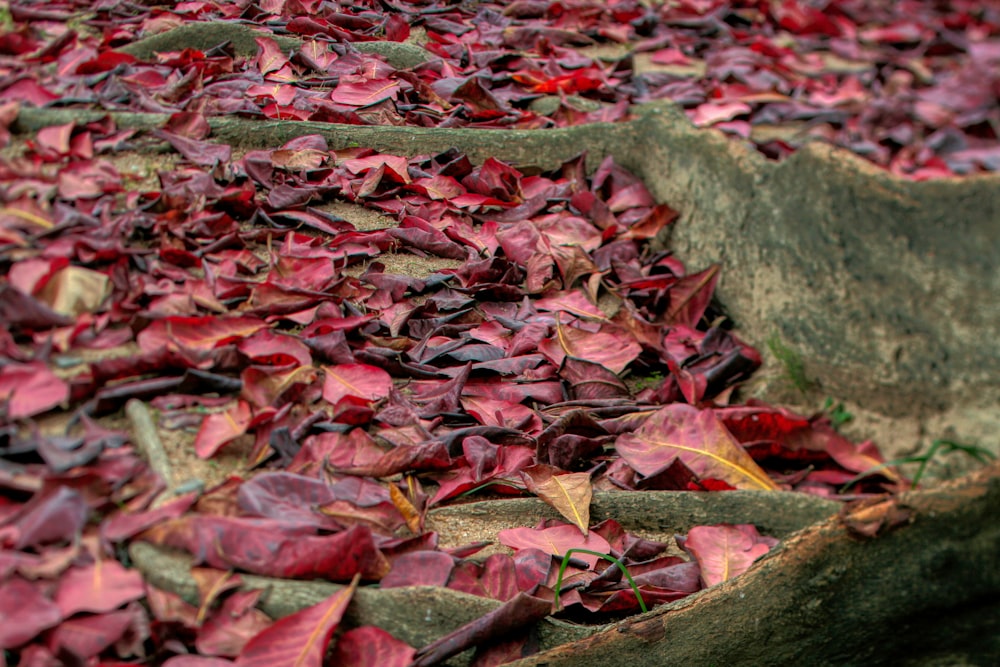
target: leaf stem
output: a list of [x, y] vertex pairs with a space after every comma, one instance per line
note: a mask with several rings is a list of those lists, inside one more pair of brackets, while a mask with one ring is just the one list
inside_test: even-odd
[[625, 566], [620, 560], [610, 555], [590, 550], [579, 548], [571, 548], [564, 554], [558, 574], [555, 589], [554, 605], [558, 611], [563, 577], [572, 553], [583, 553], [601, 558], [609, 561], [618, 567], [626, 578], [634, 592], [641, 610], [644, 613], [648, 611], [637, 585]]

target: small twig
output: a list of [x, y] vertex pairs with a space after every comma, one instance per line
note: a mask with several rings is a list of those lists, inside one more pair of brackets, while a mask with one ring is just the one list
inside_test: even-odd
[[132, 428], [132, 437], [133, 443], [149, 464], [152, 470], [162, 478], [168, 487], [168, 491], [174, 487], [173, 470], [151, 414], [145, 403], [136, 399], [131, 399], [126, 403], [125, 411]]

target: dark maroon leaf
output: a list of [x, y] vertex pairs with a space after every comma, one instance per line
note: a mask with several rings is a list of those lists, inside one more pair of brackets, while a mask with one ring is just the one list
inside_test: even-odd
[[65, 402], [69, 397], [69, 386], [52, 372], [45, 363], [38, 362], [10, 363], [0, 368], [0, 409], [8, 419], [16, 420], [41, 414]]
[[161, 130], [156, 134], [170, 143], [172, 147], [196, 165], [211, 167], [229, 161], [231, 157], [231, 146], [224, 144], [220, 144], [191, 138], [165, 130]]
[[64, 650], [82, 660], [93, 659], [105, 649], [121, 639], [136, 619], [133, 611], [126, 609], [103, 614], [80, 616], [69, 618], [62, 622], [48, 637], [48, 647], [56, 654]]
[[36, 330], [72, 324], [73, 319], [57, 312], [35, 298], [8, 284], [0, 284], [0, 319], [10, 326]]
[[380, 579], [388, 570], [388, 563], [375, 545], [371, 531], [367, 526], [353, 526], [342, 532], [325, 536], [315, 535], [312, 527], [266, 519], [202, 516], [195, 515], [165, 522], [143, 533], [140, 538], [151, 543], [185, 549], [199, 562], [222, 569], [237, 568], [256, 574], [295, 578], [321, 577], [334, 581], [348, 581], [358, 572], [368, 579]]
[[7, 527], [13, 531], [3, 540], [15, 549], [32, 548], [59, 542], [68, 543], [78, 539], [86, 522], [88, 511], [85, 500], [81, 494], [67, 486], [53, 486], [33, 496], [17, 516]]
[[110, 542], [119, 542], [130, 538], [160, 522], [170, 519], [176, 519], [185, 513], [197, 499], [197, 493], [191, 492], [178, 497], [154, 509], [133, 514], [123, 513], [112, 516], [101, 523], [101, 537]]
[[237, 494], [237, 505], [248, 515], [282, 520], [338, 531], [343, 526], [335, 520], [317, 511], [318, 507], [342, 499], [330, 485], [320, 480], [285, 472], [262, 473], [241, 485]]
[[44, 595], [39, 586], [17, 576], [6, 580], [0, 590], [0, 649], [14, 649], [35, 638], [45, 630], [60, 623], [64, 618], [58, 606]]
[[618, 376], [603, 365], [574, 357], [565, 357], [559, 372], [561, 377], [568, 383], [572, 397], [577, 400], [612, 399], [630, 397], [631, 393], [626, 385]]
[[521, 592], [518, 595], [494, 611], [470, 623], [426, 646], [417, 651], [414, 667], [430, 667], [472, 646], [482, 645], [490, 641], [499, 639], [519, 629], [531, 626], [549, 614], [551, 609], [551, 602]]

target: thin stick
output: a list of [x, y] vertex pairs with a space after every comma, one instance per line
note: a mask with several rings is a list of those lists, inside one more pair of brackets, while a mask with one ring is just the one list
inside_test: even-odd
[[146, 460], [150, 466], [165, 482], [169, 491], [174, 485], [173, 470], [148, 407], [143, 402], [136, 399], [131, 399], [126, 403], [125, 411], [131, 425], [133, 443]]

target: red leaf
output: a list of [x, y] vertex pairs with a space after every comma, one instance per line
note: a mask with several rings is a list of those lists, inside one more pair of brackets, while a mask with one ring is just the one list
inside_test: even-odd
[[308, 66], [319, 72], [326, 72], [336, 61], [339, 56], [328, 48], [328, 42], [324, 41], [310, 40], [304, 40], [300, 52], [300, 56]]
[[169, 317], [152, 321], [137, 337], [137, 342], [144, 353], [153, 353], [165, 349], [182, 351], [197, 354], [203, 354], [227, 343], [238, 341], [266, 328], [267, 324], [261, 320], [249, 317]]
[[231, 146], [203, 140], [194, 139], [161, 129], [155, 135], [168, 141], [175, 150], [188, 160], [199, 166], [210, 167], [229, 162], [232, 154]]
[[58, 606], [43, 595], [37, 586], [16, 576], [5, 581], [0, 589], [0, 649], [10, 649], [15, 648], [35, 638], [45, 630], [60, 623], [64, 617]]
[[86, 661], [96, 656], [109, 646], [120, 640], [135, 620], [136, 616], [133, 610], [126, 609], [105, 614], [80, 616], [64, 620], [50, 635], [47, 642], [48, 647], [55, 653], [67, 651], [79, 659]]
[[125, 569], [121, 564], [114, 560], [100, 560], [89, 566], [72, 568], [62, 575], [55, 597], [55, 601], [63, 615], [67, 617], [79, 611], [88, 611], [100, 613], [113, 611], [125, 603], [142, 598], [145, 594], [145, 585], [139, 571]]
[[267, 37], [255, 37], [255, 41], [259, 48], [259, 53], [257, 57], [257, 62], [258, 68], [262, 74], [266, 74], [279, 70], [287, 64], [288, 60], [274, 39]]
[[362, 77], [350, 76], [341, 77], [340, 82], [330, 95], [331, 100], [340, 104], [363, 107], [372, 105], [386, 99], [395, 98], [401, 87], [400, 81], [389, 79], [366, 79]]
[[386, 371], [380, 368], [364, 364], [342, 364], [334, 366], [324, 367], [326, 374], [323, 390], [323, 398], [334, 405], [347, 395], [372, 401], [379, 400], [387, 397], [392, 386], [392, 378]]
[[195, 655], [174, 655], [163, 663], [163, 667], [230, 667], [234, 664], [232, 661], [221, 658]]
[[691, 64], [692, 60], [678, 48], [674, 47], [670, 47], [657, 50], [653, 53], [651, 58], [652, 62], [661, 65], [674, 65], [687, 66]]
[[353, 174], [364, 174], [384, 167], [384, 174], [388, 176], [394, 181], [400, 183], [410, 183], [410, 178], [408, 172], [408, 161], [406, 157], [384, 154], [378, 154], [344, 160], [341, 164], [347, 171]]
[[616, 442], [616, 450], [630, 466], [643, 475], [650, 476], [666, 468], [677, 458], [700, 477], [724, 480], [737, 488], [746, 489], [779, 490], [777, 486], [736, 441], [711, 409], [701, 410], [689, 405], [676, 403], [662, 408], [649, 417], [636, 432], [620, 436]]
[[363, 626], [349, 630], [339, 637], [332, 652], [329, 664], [354, 667], [406, 667], [412, 663], [415, 652], [413, 648], [382, 629], [374, 626]]
[[555, 312], [563, 311], [583, 319], [593, 319], [607, 322], [607, 315], [599, 308], [591, 303], [581, 291], [575, 290], [573, 291], [550, 293], [545, 297], [537, 300], [534, 305], [537, 310]]
[[67, 123], [67, 124], [43, 128], [38, 131], [35, 137], [35, 142], [38, 147], [60, 155], [65, 155], [69, 153], [70, 149], [70, 140], [76, 123]]
[[108, 71], [124, 64], [131, 64], [136, 62], [136, 58], [131, 55], [114, 51], [105, 51], [96, 58], [80, 64], [77, 68], [75, 74], [80, 75], [86, 75], [95, 74]]
[[314, 367], [310, 365], [296, 367], [286, 371], [267, 369], [260, 367], [248, 367], [240, 374], [243, 385], [241, 395], [259, 409], [270, 407], [276, 407], [281, 403], [285, 402], [287, 396], [298, 396], [315, 382], [318, 373]]
[[288, 472], [278, 471], [261, 473], [241, 485], [237, 494], [237, 502], [240, 509], [248, 515], [270, 518], [291, 523], [301, 523], [333, 531], [342, 529], [342, 525], [322, 513], [322, 507], [339, 500], [351, 502], [354, 509], [388, 504], [388, 499], [381, 486], [370, 480], [350, 480], [354, 493], [347, 493], [348, 481], [332, 485], [324, 481]]
[[207, 138], [211, 132], [211, 128], [206, 117], [203, 113], [189, 112], [178, 112], [171, 115], [163, 129], [167, 130], [173, 134], [196, 140], [201, 140]]
[[40, 546], [59, 542], [66, 543], [76, 541], [82, 532], [87, 519], [88, 511], [85, 499], [74, 489], [62, 485], [50, 487], [37, 493], [20, 511], [15, 521], [10, 524], [15, 533], [11, 543], [14, 549], [36, 548]]
[[262, 632], [272, 624], [272, 619], [254, 606], [263, 592], [259, 589], [233, 593], [226, 597], [221, 606], [212, 612], [199, 629], [195, 647], [202, 654], [219, 656], [236, 657], [244, 648], [250, 639]]
[[331, 638], [339, 623], [356, 589], [360, 576], [354, 577], [350, 585], [341, 589], [322, 602], [280, 619], [248, 642], [234, 664], [240, 667], [321, 667]]
[[573, 357], [566, 357], [559, 370], [559, 376], [568, 383], [570, 393], [573, 399], [578, 400], [610, 399], [627, 398], [631, 396], [629, 389], [619, 377], [602, 365]]
[[5, 403], [6, 418], [13, 420], [27, 418], [43, 413], [67, 401], [69, 397], [69, 385], [60, 379], [43, 362], [30, 362], [28, 363], [8, 363], [0, 369], [0, 404]]
[[162, 521], [177, 518], [185, 513], [197, 499], [197, 492], [191, 492], [170, 500], [155, 509], [143, 512], [134, 513], [118, 513], [105, 520], [101, 523], [100, 532], [101, 538], [110, 542], [119, 542], [128, 539]]
[[248, 96], [273, 99], [277, 107], [289, 107], [294, 101], [300, 91], [293, 85], [277, 83], [269, 83], [267, 84], [256, 84], [248, 87], [245, 94]]
[[415, 179], [408, 189], [425, 195], [434, 200], [449, 200], [465, 192], [465, 190], [458, 181], [449, 176], [437, 175], [431, 177]]
[[438, 664], [470, 647], [484, 644], [507, 636], [519, 629], [531, 626], [547, 616], [551, 610], [551, 602], [524, 593], [520, 593], [497, 609], [420, 649], [413, 663], [413, 667], [428, 667]]
[[781, 442], [793, 434], [810, 428], [810, 421], [783, 408], [774, 408], [758, 404], [751, 406], [734, 406], [717, 410], [717, 414], [723, 421], [727, 428], [741, 443], [746, 444], [767, 441]]
[[698, 325], [711, 300], [720, 272], [720, 265], [714, 264], [707, 269], [698, 273], [681, 278], [671, 286], [669, 293], [670, 297], [670, 309], [667, 316], [673, 323], [682, 324], [693, 328]]
[[[576, 526], [565, 524], [542, 529], [524, 528], [505, 529], [498, 533], [498, 540], [504, 545], [514, 549], [524, 549], [535, 548], [561, 558], [569, 549], [580, 548], [607, 554], [611, 549], [610, 544], [602, 537], [593, 531], [584, 536]], [[577, 553], [572, 556], [586, 562], [592, 567], [600, 558], [589, 554]]]
[[397, 42], [403, 42], [410, 36], [410, 26], [407, 20], [403, 15], [397, 14], [390, 14], [385, 23], [384, 28], [384, 35], [387, 40]]
[[446, 585], [455, 566], [455, 560], [448, 554], [437, 551], [417, 551], [412, 553], [405, 554], [395, 559], [391, 570], [380, 582], [380, 588], [384, 588], [408, 586], [437, 586], [442, 587]]
[[728, 580], [745, 572], [755, 560], [767, 553], [776, 541], [770, 538], [762, 538], [753, 525], [733, 525], [724, 524], [715, 526], [698, 526], [691, 529], [684, 544], [684, 548], [695, 558], [701, 569], [701, 579], [706, 587]]
[[249, 405], [246, 401], [240, 400], [223, 412], [209, 414], [205, 416], [194, 442], [194, 448], [198, 457], [204, 459], [211, 458], [221, 447], [246, 433], [253, 416]]
[[642, 352], [641, 347], [628, 332], [613, 325], [605, 325], [596, 330], [561, 324], [558, 316], [556, 317], [556, 336], [540, 342], [538, 348], [555, 366], [559, 366], [567, 356], [585, 360], [603, 366], [615, 374], [620, 374]]
[[735, 102], [711, 102], [700, 105], [696, 110], [688, 114], [694, 124], [699, 127], [704, 127], [713, 125], [723, 121], [731, 120], [737, 116], [749, 113], [752, 109], [747, 103]]
[[311, 117], [312, 112], [299, 109], [291, 105], [279, 105], [275, 103], [265, 106], [261, 111], [266, 117], [281, 120], [298, 120], [302, 121], [307, 120]]
[[557, 510], [565, 518], [575, 525], [583, 534], [587, 536], [590, 520], [590, 505], [592, 497], [591, 479], [589, 473], [572, 473], [558, 474], [562, 472], [550, 465], [538, 464], [521, 470], [521, 474], [529, 491]]

